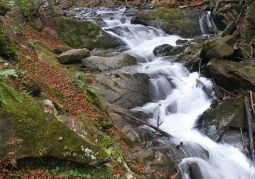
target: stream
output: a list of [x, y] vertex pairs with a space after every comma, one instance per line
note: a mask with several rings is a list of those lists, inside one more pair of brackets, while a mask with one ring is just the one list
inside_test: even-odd
[[[185, 39], [177, 35], [167, 35], [161, 30], [150, 26], [136, 25], [130, 23], [131, 17], [125, 15], [125, 7], [121, 7], [113, 9], [100, 8], [93, 10], [84, 8], [77, 16], [79, 18], [85, 18], [89, 20], [96, 14], [100, 17], [97, 22], [106, 32], [123, 40], [129, 49], [124, 52], [134, 57], [138, 60], [138, 65], [128, 68], [128, 72], [137, 72], [147, 74], [150, 78], [150, 92], [151, 102], [147, 103], [142, 106], [138, 106], [130, 110], [134, 113], [142, 113], [147, 115], [146, 121], [156, 126], [158, 122], [162, 123], [159, 127], [173, 136], [175, 142], [183, 144], [182, 150], [187, 157], [179, 163], [179, 168], [183, 179], [191, 179], [188, 164], [195, 163], [198, 165], [203, 179], [255, 179], [255, 174], [251, 162], [242, 152], [240, 148], [236, 148], [225, 144], [216, 143], [209, 138], [203, 135], [197, 130], [193, 128], [196, 124], [198, 118], [205, 110], [209, 108], [212, 101], [205, 92], [202, 85], [198, 83], [198, 79], [210, 90], [211, 96], [215, 96], [212, 89], [212, 82], [208, 79], [199, 76], [197, 72], [191, 73], [180, 63], [174, 63], [174, 57], [158, 57], [153, 54], [153, 49], [157, 46], [164, 44], [169, 44], [176, 47], [175, 41], [179, 39]], [[208, 151], [207, 155], [202, 151]], [[126, 70], [125, 68], [120, 70]]]

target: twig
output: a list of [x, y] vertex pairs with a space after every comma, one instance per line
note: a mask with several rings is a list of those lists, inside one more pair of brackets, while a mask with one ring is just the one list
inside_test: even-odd
[[240, 18], [243, 11], [243, 7], [236, 21], [236, 25], [237, 24]]
[[255, 112], [253, 100], [252, 91], [248, 91], [250, 92], [250, 99], [252, 110], [255, 116]]
[[246, 96], [244, 102], [246, 115], [247, 123], [248, 132], [249, 144], [249, 150], [251, 161], [255, 160], [254, 159], [254, 153], [253, 142], [252, 127], [252, 119], [250, 111], [248, 96], [247, 98]]
[[157, 129], [159, 128], [145, 121], [135, 117], [129, 114], [118, 111], [114, 109], [113, 110], [114, 112], [124, 115], [131, 118], [132, 119], [138, 122], [148, 126], [154, 129], [159, 132], [163, 135], [167, 137], [171, 137], [173, 136], [168, 133], [160, 129]]
[[212, 78], [214, 86], [215, 85], [216, 85], [222, 90], [232, 96], [237, 97], [237, 95], [235, 95], [229, 92], [220, 86], [215, 83], [214, 78]]
[[188, 62], [190, 62], [194, 59], [200, 54], [202, 49], [200, 49], [198, 53], [194, 55], [195, 56], [191, 58]]

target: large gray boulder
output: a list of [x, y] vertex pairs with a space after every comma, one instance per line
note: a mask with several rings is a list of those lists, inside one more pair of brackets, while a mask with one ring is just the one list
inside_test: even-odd
[[214, 101], [212, 104], [210, 109], [206, 110], [203, 114], [203, 118], [204, 122], [203, 125], [205, 134], [213, 140], [219, 142], [225, 134], [229, 129], [230, 127], [238, 129], [244, 129], [246, 128], [245, 123], [244, 104], [244, 100], [240, 98], [231, 98], [221, 101]]
[[143, 74], [131, 74], [123, 72], [117, 71], [118, 72], [114, 72], [106, 74], [95, 74], [90, 77], [94, 78], [92, 85], [98, 88], [96, 88], [96, 89], [99, 99], [102, 101], [117, 105], [124, 108], [130, 109], [136, 106], [149, 102], [150, 99], [149, 94], [149, 78], [147, 75]]
[[127, 66], [136, 65], [137, 63], [136, 59], [129, 55], [124, 54], [120, 55], [111, 57], [107, 57], [93, 56], [83, 59], [81, 61], [84, 66], [88, 68], [95, 69], [101, 71], [105, 71], [114, 70]]
[[255, 66], [243, 65], [243, 63], [233, 62], [235, 61], [225, 60], [213, 59], [208, 62], [207, 67], [215, 80], [217, 83], [219, 85], [227, 90], [232, 91], [239, 88], [246, 90], [250, 90], [255, 91]]
[[75, 49], [69, 50], [59, 55], [57, 58], [58, 61], [63, 64], [66, 63], [71, 63], [80, 62], [81, 60], [82, 59], [88, 57], [90, 55], [90, 51], [88, 49], [84, 48], [82, 49]]

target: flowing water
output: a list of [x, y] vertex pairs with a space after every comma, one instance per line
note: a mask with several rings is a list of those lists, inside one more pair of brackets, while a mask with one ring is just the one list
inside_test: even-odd
[[[227, 145], [215, 143], [207, 137], [202, 135], [199, 131], [193, 128], [198, 118], [204, 111], [210, 107], [211, 100], [203, 90], [201, 84], [198, 83], [198, 78], [210, 90], [213, 96], [211, 80], [199, 76], [198, 73], [189, 73], [183, 65], [179, 63], [174, 63], [170, 57], [156, 57], [153, 53], [153, 49], [157, 46], [163, 44], [169, 44], [175, 46], [176, 39], [183, 39], [179, 36], [175, 35], [167, 35], [162, 30], [151, 27], [140, 25], [134, 25], [130, 23], [130, 18], [123, 16], [124, 8], [120, 8], [115, 10], [99, 9], [98, 13], [100, 18], [102, 13], [108, 14], [103, 19], [103, 29], [110, 34], [115, 36], [123, 40], [130, 49], [124, 52], [137, 58], [138, 65], [134, 66], [132, 71], [147, 74], [150, 78], [150, 88], [151, 102], [132, 109], [132, 112], [141, 112], [148, 116], [147, 121], [152, 124], [157, 125], [157, 119], [164, 123], [159, 128], [172, 135], [177, 143], [190, 144], [186, 147], [182, 148], [187, 157], [181, 161], [179, 165], [183, 179], [190, 179], [188, 164], [197, 163], [201, 171], [202, 179], [250, 179], [255, 178], [251, 168], [250, 162], [241, 151], [240, 149]], [[209, 158], [201, 152], [201, 147], [208, 152]]]

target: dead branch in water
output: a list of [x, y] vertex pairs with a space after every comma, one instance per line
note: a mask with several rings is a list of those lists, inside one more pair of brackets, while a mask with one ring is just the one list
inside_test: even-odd
[[250, 99], [252, 110], [255, 116], [254, 102], [253, 101], [252, 91], [249, 91], [250, 95]]
[[248, 135], [249, 141], [249, 145], [248, 147], [251, 160], [252, 162], [254, 159], [254, 154], [253, 141], [252, 126], [252, 119], [250, 111], [249, 101], [248, 97], [245, 97], [244, 103], [245, 107], [246, 117], [247, 121]]
[[119, 114], [124, 115], [138, 122], [148, 126], [156, 130], [156, 132], [158, 132], [162, 134], [162, 135], [167, 137], [171, 137], [173, 136], [168, 133], [149, 123], [141, 119], [135, 117], [129, 114], [118, 111], [113, 109], [113, 111]]

